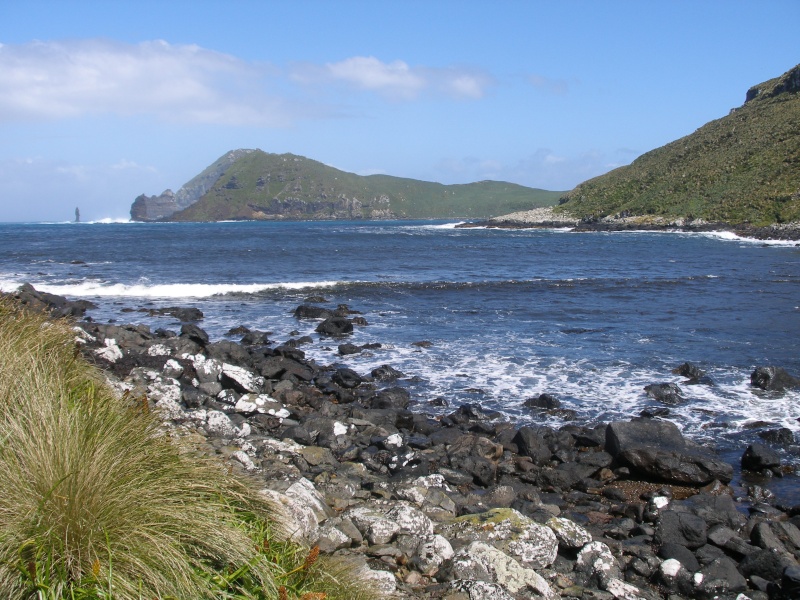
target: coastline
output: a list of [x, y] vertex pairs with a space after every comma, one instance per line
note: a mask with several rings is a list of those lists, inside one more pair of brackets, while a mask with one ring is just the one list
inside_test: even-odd
[[699, 219], [671, 219], [653, 216], [611, 216], [600, 219], [585, 219], [571, 218], [555, 211], [553, 207], [546, 207], [499, 216], [485, 220], [459, 224], [459, 228], [479, 227], [505, 229], [567, 228], [575, 232], [675, 231], [700, 233], [705, 232], [728, 232], [744, 238], [768, 241], [800, 241], [800, 223], [775, 224], [767, 226], [755, 226], [748, 224], [731, 224], [720, 222], [710, 222]]
[[[305, 358], [304, 344], [335, 344], [342, 358], [367, 349], [347, 343], [350, 330], [365, 324], [364, 317], [345, 306], [331, 307], [318, 297], [297, 308], [295, 318], [317, 322], [318, 341], [309, 336], [275, 344], [269, 334], [240, 327], [224, 341], [212, 342], [199, 325], [203, 314], [173, 312], [181, 322], [180, 332], [135, 325], [104, 325], [87, 321], [76, 322], [80, 350], [131, 397], [144, 397], [169, 427], [195, 437], [243, 477], [256, 478], [274, 500], [287, 507], [287, 522], [301, 540], [318, 545], [323, 553], [358, 561], [387, 594], [402, 598], [515, 598], [648, 598], [708, 596], [746, 591], [749, 598], [766, 600], [767, 584], [789, 591], [800, 550], [800, 508], [783, 506], [762, 486], [753, 482], [741, 496], [728, 486], [735, 470], [712, 452], [685, 440], [675, 427], [652, 414], [590, 428], [578, 425], [520, 428], [474, 403], [453, 408], [440, 418], [426, 412], [427, 399], [411, 398], [401, 384], [407, 376], [387, 365], [368, 373], [357, 373], [340, 364], [322, 366]], [[77, 319], [87, 306], [28, 288], [15, 293], [27, 305]], [[757, 457], [744, 464], [759, 472], [752, 481], [784, 474], [767, 447], [746, 450]], [[527, 402], [531, 411], [559, 411], [557, 400], [544, 394]], [[682, 365], [684, 377], [697, 377], [690, 365]], [[668, 395], [671, 390], [658, 388], [651, 393]], [[766, 372], [768, 386], [777, 372]], [[774, 553], [774, 538], [784, 550]]]

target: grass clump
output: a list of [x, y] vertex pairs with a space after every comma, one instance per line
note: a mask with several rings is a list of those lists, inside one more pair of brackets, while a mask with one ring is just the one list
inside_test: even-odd
[[246, 483], [233, 477], [216, 461], [198, 456], [196, 448], [163, 430], [157, 418], [134, 403], [118, 398], [104, 382], [101, 374], [78, 354], [68, 322], [49, 321], [45, 316], [23, 310], [10, 299], [0, 299], [0, 598], [97, 599], [301, 598], [370, 598], [356, 583], [342, 586], [334, 569], [327, 572], [299, 557], [308, 551], [280, 538], [269, 502]]

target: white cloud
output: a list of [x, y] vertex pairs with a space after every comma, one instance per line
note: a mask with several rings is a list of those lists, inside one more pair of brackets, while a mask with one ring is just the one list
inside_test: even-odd
[[364, 89], [385, 91], [405, 97], [414, 97], [426, 84], [425, 80], [418, 74], [412, 71], [405, 62], [398, 60], [391, 63], [384, 63], [373, 57], [353, 57], [337, 63], [328, 63], [325, 68], [332, 79], [342, 81]]
[[414, 100], [423, 93], [432, 91], [442, 93], [455, 98], [476, 99], [483, 97], [488, 87], [493, 83], [493, 79], [485, 73], [474, 69], [456, 68], [413, 67], [401, 60], [386, 63], [372, 56], [355, 56], [341, 61], [320, 66], [306, 63], [295, 65], [292, 74], [292, 79], [298, 83], [309, 84], [320, 84], [339, 83], [359, 89], [376, 92], [394, 100]]
[[81, 40], [64, 42], [34, 42], [25, 44], [0, 46], [0, 121], [60, 119], [88, 115], [112, 114], [125, 116], [147, 114], [166, 121], [233, 125], [286, 125], [292, 121], [293, 111], [286, 102], [264, 90], [270, 73], [268, 67], [253, 65], [232, 56], [191, 45], [174, 45], [161, 41], [126, 44], [102, 40]]

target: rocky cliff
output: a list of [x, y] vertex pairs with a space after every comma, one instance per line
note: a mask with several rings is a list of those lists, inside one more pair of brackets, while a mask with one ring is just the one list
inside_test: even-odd
[[175, 193], [169, 188], [157, 196], [149, 196], [142, 194], [135, 199], [131, 209], [131, 218], [135, 221], [157, 221], [167, 219], [176, 213], [188, 207], [201, 198], [238, 159], [255, 151], [250, 149], [239, 149], [228, 152], [184, 185]]

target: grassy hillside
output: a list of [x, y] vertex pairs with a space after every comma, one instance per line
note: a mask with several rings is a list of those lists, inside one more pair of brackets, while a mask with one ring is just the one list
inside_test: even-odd
[[583, 183], [562, 197], [560, 210], [578, 217], [603, 217], [623, 213], [631, 216], [654, 215], [669, 217], [689, 217], [735, 224], [748, 222], [755, 225], [800, 221], [800, 69], [799, 65], [782, 76], [753, 87], [748, 92], [745, 104], [728, 115], [705, 125], [692, 134], [641, 156], [631, 164]]
[[172, 216], [169, 220], [192, 221], [209, 221], [231, 219], [363, 219], [400, 218], [476, 218], [492, 216], [508, 212], [555, 204], [562, 193], [535, 189], [508, 183], [490, 181], [461, 185], [446, 185], [384, 175], [361, 176], [341, 171], [310, 159], [290, 154], [271, 154], [257, 150], [239, 158], [198, 202]]

